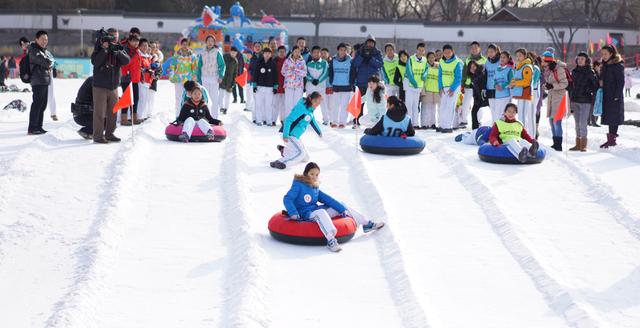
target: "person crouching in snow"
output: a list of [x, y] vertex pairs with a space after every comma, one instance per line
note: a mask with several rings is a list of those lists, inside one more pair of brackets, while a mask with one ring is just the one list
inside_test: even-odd
[[365, 95], [363, 95], [362, 100], [367, 110], [367, 114], [362, 117], [359, 121], [366, 127], [370, 127], [376, 124], [386, 112], [386, 101], [384, 101], [385, 87], [383, 83], [381, 83], [380, 78], [376, 75], [372, 75], [368, 80], [368, 87]]
[[210, 114], [209, 110], [203, 99], [202, 91], [200, 86], [196, 84], [190, 93], [191, 95], [188, 101], [184, 103], [176, 122], [183, 125], [182, 133], [179, 137], [179, 141], [188, 142], [196, 125], [199, 127], [202, 132], [206, 134], [208, 140], [214, 140], [214, 134], [210, 124], [218, 125], [222, 125], [221, 121], [213, 118]]
[[528, 158], [536, 158], [539, 145], [536, 140], [529, 135], [521, 122], [517, 120], [518, 106], [511, 103], [505, 106], [503, 118], [496, 121], [493, 126], [489, 138], [490, 144], [497, 147], [504, 143], [508, 150], [522, 163], [526, 162]]
[[321, 129], [314, 117], [314, 110], [321, 105], [323, 98], [319, 92], [312, 92], [309, 96], [298, 101], [298, 102], [284, 121], [283, 132], [283, 140], [286, 146], [278, 145], [277, 148], [280, 152], [282, 157], [278, 160], [271, 162], [270, 166], [274, 168], [285, 169], [287, 165], [291, 165], [295, 163], [308, 161], [309, 156], [304, 146], [300, 140], [300, 138], [310, 124], [317, 134], [322, 137]]
[[387, 113], [371, 128], [365, 129], [364, 133], [368, 135], [381, 135], [391, 137], [400, 137], [404, 138], [415, 135], [415, 130], [412, 124], [411, 119], [407, 114], [408, 112], [406, 105], [396, 96], [391, 96], [387, 98]]
[[[454, 140], [457, 142], [461, 142], [468, 145], [476, 145], [481, 146], [486, 143], [489, 138], [490, 133], [493, 127], [487, 126], [482, 126], [469, 132], [464, 132], [456, 136]], [[475, 101], [474, 104], [475, 107]]]
[[382, 222], [375, 222], [367, 219], [361, 214], [352, 209], [347, 207], [319, 189], [319, 180], [320, 168], [316, 163], [310, 162], [306, 166], [302, 175], [296, 174], [290, 190], [286, 194], [283, 199], [284, 205], [288, 215], [291, 220], [302, 220], [313, 221], [317, 223], [328, 242], [327, 247], [334, 252], [338, 252], [342, 250], [335, 237], [337, 229], [333, 223], [331, 218], [341, 215], [344, 217], [349, 216], [353, 218], [358, 225], [362, 225], [364, 234], [365, 233], [381, 229], [385, 224]]

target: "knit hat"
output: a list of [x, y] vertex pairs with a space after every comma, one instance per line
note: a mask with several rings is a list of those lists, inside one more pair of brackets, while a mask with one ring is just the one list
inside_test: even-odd
[[375, 37], [371, 34], [370, 33], [367, 37], [366, 41], [370, 41], [370, 40], [374, 42], [375, 44], [376, 42], [376, 41]]
[[555, 49], [552, 47], [547, 47], [545, 50], [545, 52], [549, 52], [553, 54], [555, 54]]
[[548, 50], [542, 54], [543, 60], [544, 61], [548, 62], [552, 62], [555, 61], [554, 57], [554, 53]]

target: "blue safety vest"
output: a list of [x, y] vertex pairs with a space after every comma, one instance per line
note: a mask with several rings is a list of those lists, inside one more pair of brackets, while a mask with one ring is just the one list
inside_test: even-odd
[[404, 119], [399, 122], [393, 120], [386, 115], [384, 115], [383, 120], [383, 127], [384, 129], [382, 133], [383, 136], [394, 137], [399, 137], [403, 134], [407, 132], [407, 128], [410, 121], [409, 117], [405, 115]]

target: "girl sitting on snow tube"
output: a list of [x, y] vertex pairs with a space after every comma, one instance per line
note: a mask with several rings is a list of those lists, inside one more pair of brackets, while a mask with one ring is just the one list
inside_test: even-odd
[[290, 189], [284, 197], [283, 201], [288, 215], [291, 220], [298, 220], [313, 221], [317, 223], [328, 242], [327, 247], [334, 252], [340, 252], [341, 248], [336, 238], [337, 230], [331, 219], [339, 215], [352, 217], [358, 225], [362, 225], [365, 233], [381, 229], [385, 224], [382, 222], [375, 222], [367, 219], [361, 214], [352, 209], [346, 207], [341, 203], [319, 189], [319, 180], [320, 168], [316, 163], [310, 162], [306, 166], [302, 175], [295, 175], [293, 183]]
[[456, 142], [461, 142], [468, 145], [476, 145], [481, 146], [489, 141], [489, 137], [492, 127], [486, 126], [482, 126], [476, 129], [475, 129], [470, 132], [465, 132], [456, 136], [455, 139]]
[[496, 121], [493, 126], [489, 138], [490, 145], [485, 145], [481, 146], [478, 152], [481, 160], [496, 163], [526, 163], [528, 164], [541, 162], [545, 154], [543, 150], [539, 151], [539, 147], [538, 142], [529, 135], [521, 122], [517, 120], [516, 116], [518, 111], [517, 105], [510, 103], [506, 105], [503, 118]]
[[368, 87], [365, 95], [362, 96], [362, 102], [367, 110], [367, 114], [363, 115], [358, 122], [366, 127], [373, 127], [385, 114], [387, 110], [384, 98], [385, 90], [384, 83], [381, 83], [378, 75], [372, 75], [368, 80]]
[[177, 123], [182, 125], [182, 133], [178, 136], [178, 140], [186, 143], [190, 141], [194, 129], [196, 125], [206, 136], [206, 141], [215, 141], [216, 137], [211, 124], [219, 126], [222, 125], [222, 121], [212, 118], [207, 106], [203, 100], [201, 88], [197, 84], [191, 92], [191, 96], [187, 102], [185, 102], [176, 121]]
[[366, 152], [378, 154], [397, 155], [405, 155], [421, 153], [425, 146], [424, 140], [415, 137], [415, 131], [410, 118], [407, 114], [407, 109], [404, 103], [396, 96], [390, 96], [387, 100], [387, 112], [373, 127], [365, 129], [365, 136], [361, 137], [360, 144], [361, 148]]

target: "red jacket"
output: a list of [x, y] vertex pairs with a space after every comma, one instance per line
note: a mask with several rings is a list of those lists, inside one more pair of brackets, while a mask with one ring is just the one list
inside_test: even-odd
[[139, 53], [138, 49], [131, 49], [128, 47], [124, 48], [127, 52], [131, 59], [129, 63], [121, 68], [121, 72], [123, 76], [130, 75], [131, 81], [133, 83], [139, 83], [142, 79], [142, 58]]
[[143, 72], [143, 81], [148, 84], [152, 83], [153, 80], [151, 74], [146, 70], [150, 68], [150, 66], [153, 61], [152, 57], [148, 56], [138, 56], [140, 57], [141, 69]]
[[[489, 137], [489, 142], [492, 146], [496, 140], [497, 141], [501, 144], [503, 143], [501, 139], [499, 137], [500, 133], [499, 131], [496, 123], [494, 123]], [[531, 143], [533, 142], [533, 138], [529, 135], [524, 127], [521, 133], [521, 138]], [[505, 122], [510, 123], [516, 122], [516, 120], [509, 120], [505, 118], [504, 119]]]
[[278, 94], [282, 94], [285, 92], [284, 87], [284, 76], [281, 74], [283, 65], [286, 59], [286, 56], [285, 58], [281, 58], [277, 57], [276, 60], [276, 69], [278, 77], [278, 87], [277, 92]]

